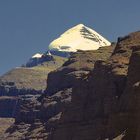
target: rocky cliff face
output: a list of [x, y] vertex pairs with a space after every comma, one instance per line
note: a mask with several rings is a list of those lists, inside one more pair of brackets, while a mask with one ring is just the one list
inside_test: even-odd
[[93, 70], [94, 68], [94, 63], [98, 60], [106, 60], [111, 54], [114, 48], [114, 45], [106, 47], [105, 47], [98, 49], [100, 50], [92, 51], [79, 51], [76, 53], [74, 53], [70, 59], [63, 64], [63, 66], [56, 70], [49, 73], [48, 77], [47, 84], [48, 85], [46, 90], [46, 94], [53, 94], [58, 91], [66, 88], [73, 87], [79, 79], [83, 78], [89, 74], [89, 72]]
[[[138, 118], [139, 110], [138, 103], [139, 99], [136, 93], [140, 92], [139, 87], [139, 79], [140, 81], [138, 70], [139, 66], [138, 61], [139, 59], [138, 50], [140, 42], [140, 32], [130, 34], [126, 37], [119, 39], [115, 49], [112, 55], [109, 60], [105, 61], [96, 61], [94, 69], [89, 75], [85, 81], [81, 81], [73, 88], [72, 97], [72, 102], [70, 106], [64, 111], [57, 127], [53, 132], [50, 139], [53, 140], [58, 140], [58, 136], [62, 140], [95, 140], [106, 140], [104, 139], [115, 140], [132, 140], [139, 139], [139, 135], [138, 131], [139, 129]], [[133, 46], [137, 46], [137, 49], [134, 49], [133, 54], [132, 52]], [[130, 56], [132, 58], [129, 65]], [[127, 71], [129, 67], [129, 72]], [[136, 122], [133, 121], [136, 120]]]
[[140, 126], [139, 122], [140, 108], [140, 94], [139, 96], [140, 90], [140, 72], [139, 74], [140, 66], [140, 62], [139, 64], [140, 58], [140, 45], [136, 45], [138, 46], [132, 46], [133, 52], [130, 61], [130, 65], [128, 71], [128, 79], [124, 93], [121, 103], [121, 109], [126, 110], [124, 111], [128, 113], [127, 126], [128, 126], [126, 132], [126, 137], [125, 135], [124, 140], [139, 140], [140, 138]]
[[[106, 48], [105, 47], [100, 49], [96, 51], [81, 51], [74, 54], [72, 56], [62, 67], [53, 72], [49, 74], [48, 79], [48, 87], [45, 94], [38, 99], [32, 99], [35, 97], [28, 98], [24, 98], [24, 100], [20, 101], [20, 107], [16, 110], [19, 110], [16, 117], [15, 125], [8, 129], [6, 134], [8, 135], [8, 139], [12, 138], [29, 139], [37, 138], [48, 139], [51, 135], [52, 132], [56, 127], [61, 117], [62, 112], [70, 105], [71, 101], [71, 95], [74, 84], [76, 84], [79, 80], [87, 77], [89, 73], [93, 70], [94, 64], [96, 60], [104, 60], [108, 59], [112, 52], [114, 48], [115, 47], [111, 46]], [[38, 130], [42, 130], [42, 133], [39, 133]], [[30, 133], [28, 133], [28, 130], [30, 130]], [[23, 132], [19, 134], [19, 131]], [[56, 79], [58, 80], [56, 83]], [[39, 126], [37, 125], [35, 124], [39, 124]], [[34, 134], [34, 130], [36, 131]]]
[[10, 117], [14, 117], [15, 113], [16, 104], [17, 104], [18, 97], [11, 97], [5, 96], [1, 96], [0, 99], [0, 117], [6, 117], [6, 118]]
[[24, 140], [28, 139], [61, 140], [140, 140], [139, 130], [140, 132], [139, 119], [139, 104], [140, 82], [140, 76], [139, 72], [140, 66], [139, 62], [140, 58], [140, 32], [136, 32], [122, 38], [119, 38], [114, 50], [112, 46], [102, 48], [96, 51], [81, 51], [74, 54], [68, 61], [64, 63], [62, 67], [50, 73], [48, 77], [48, 86], [46, 90], [46, 94], [36, 99], [32, 96], [29, 101], [26, 99], [21, 102], [17, 112], [16, 123], [7, 130], [3, 139], [12, 140], [12, 139], [17, 140], [19, 139]]

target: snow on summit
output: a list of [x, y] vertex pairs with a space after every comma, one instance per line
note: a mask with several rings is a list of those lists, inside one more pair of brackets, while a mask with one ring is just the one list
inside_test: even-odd
[[52, 42], [50, 43], [49, 48], [52, 51], [70, 52], [76, 52], [78, 50], [96, 50], [100, 47], [107, 46], [111, 45], [111, 43], [95, 31], [94, 30], [89, 28], [82, 24], [78, 24], [78, 25], [70, 29], [63, 33], [60, 37], [56, 39]]
[[31, 57], [33, 58], [41, 58], [42, 56], [42, 54], [36, 53], [36, 54]]

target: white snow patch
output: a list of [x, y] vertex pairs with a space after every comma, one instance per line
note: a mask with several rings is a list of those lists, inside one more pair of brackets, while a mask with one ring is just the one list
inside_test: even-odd
[[61, 36], [50, 43], [49, 48], [51, 50], [61, 51], [70, 52], [76, 52], [78, 50], [97, 50], [99, 47], [108, 46], [112, 44], [106, 39], [99, 34], [97, 32], [82, 24], [78, 24], [78, 25], [68, 30], [61, 35]]
[[41, 58], [43, 54], [40, 54], [38, 53], [34, 55], [33, 54], [32, 58]]

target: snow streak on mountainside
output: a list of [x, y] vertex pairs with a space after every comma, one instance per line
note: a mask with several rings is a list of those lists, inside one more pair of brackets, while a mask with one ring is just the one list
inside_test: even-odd
[[32, 58], [41, 58], [43, 54], [40, 54], [38, 53], [34, 55], [33, 54]]
[[70, 52], [76, 52], [78, 50], [96, 50], [100, 47], [107, 46], [111, 45], [111, 43], [99, 34], [93, 30], [87, 27], [82, 24], [80, 24], [76, 26], [63, 33], [61, 36], [49, 44], [49, 49], [53, 51]]

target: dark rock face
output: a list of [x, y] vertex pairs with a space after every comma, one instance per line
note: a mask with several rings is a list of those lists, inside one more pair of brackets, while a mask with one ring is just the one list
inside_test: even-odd
[[39, 101], [38, 103], [37, 97], [38, 99], [39, 95], [22, 95], [24, 96], [20, 96], [20, 97], [17, 104], [15, 111], [16, 111], [15, 122], [16, 124], [22, 122], [27, 123], [31, 123], [35, 122], [36, 119], [40, 117], [40, 113], [39, 111], [41, 103]]
[[24, 88], [18, 89], [15, 85], [11, 86], [10, 86], [6, 83], [2, 83], [4, 84], [0, 85], [0, 96], [16, 96], [20, 95], [31, 94], [35, 95], [38, 94], [42, 94], [43, 92], [43, 90], [28, 89]]
[[15, 116], [15, 112], [16, 106], [18, 99], [18, 97], [13, 97], [4, 96], [0, 97], [0, 117], [8, 118], [9, 117], [14, 117]]
[[[49, 85], [53, 85], [54, 89], [53, 91], [51, 90], [46, 90], [47, 92], [48, 93], [37, 99], [32, 99], [35, 97], [34, 96], [30, 98], [31, 99], [25, 97], [25, 98], [19, 101], [20, 106], [19, 106], [16, 117], [15, 125], [8, 129], [6, 135], [8, 135], [7, 139], [14, 137], [15, 140], [19, 138], [20, 139], [29, 139], [38, 138], [47, 139], [52, 137], [52, 133], [54, 129], [56, 129], [58, 123], [60, 119], [62, 114], [65, 110], [65, 108], [69, 108], [71, 101], [71, 95], [73, 86], [79, 81], [86, 77], [93, 68], [94, 67], [95, 59], [97, 60], [104, 59], [106, 60], [111, 54], [114, 48], [112, 46], [105, 48], [100, 48], [102, 49], [96, 51], [78, 52], [78, 54], [74, 54], [62, 67], [54, 72], [54, 75], [56, 72], [57, 77], [61, 79], [62, 78], [62, 80], [58, 80], [58, 84], [56, 81], [58, 79], [48, 79], [49, 89], [50, 89]], [[73, 74], [73, 78], [71, 78], [69, 82], [63, 78], [63, 76], [66, 77], [65, 74], [69, 77], [70, 77], [71, 73]], [[40, 129], [42, 133], [37, 132], [33, 132], [37, 130], [35, 129]], [[17, 136], [19, 131], [23, 131], [22, 132], [19, 136]], [[68, 73], [64, 73], [65, 69]], [[104, 53], [102, 53], [102, 50], [104, 50]], [[25, 130], [23, 130], [23, 127], [25, 127]], [[61, 86], [61, 84], [64, 85], [66, 86]], [[57, 85], [55, 89], [56, 83]], [[35, 124], [39, 124], [39, 126], [37, 125]], [[72, 71], [70, 70], [73, 69]]]
[[[139, 127], [138, 122], [139, 115], [138, 110], [139, 109], [138, 104], [139, 98], [136, 98], [136, 95], [133, 94], [129, 97], [131, 87], [135, 91], [133, 88], [136, 83], [137, 87], [137, 93], [140, 92], [139, 87], [138, 81], [140, 80], [138, 70], [139, 66], [138, 62], [139, 58], [138, 55], [138, 51], [132, 54], [132, 46], [136, 44], [136, 46], [140, 44], [140, 32], [129, 34], [129, 37], [122, 39], [118, 42], [111, 58], [107, 61], [96, 61], [93, 72], [90, 73], [88, 77], [85, 81], [79, 81], [73, 89], [72, 96], [72, 102], [70, 106], [64, 111], [56, 129], [53, 132], [50, 140], [58, 140], [58, 138], [62, 140], [97, 140], [113, 139], [116, 140], [132, 140], [139, 139], [139, 135], [138, 131]], [[133, 84], [128, 83], [132, 77], [133, 81]], [[131, 57], [130, 66], [129, 64], [130, 56]], [[132, 72], [128, 72], [128, 66], [130, 71]], [[133, 63], [134, 60], [138, 60], [136, 61]], [[134, 124], [134, 119], [136, 121]]]
[[128, 72], [128, 79], [127, 83], [123, 97], [122, 101], [121, 102], [121, 109], [125, 110], [128, 114], [128, 119], [127, 123], [128, 127], [126, 131], [126, 137], [125, 135], [124, 140], [139, 140], [140, 138], [140, 126], [139, 122], [140, 114], [140, 80], [140, 61], [140, 45], [138, 46], [134, 46], [132, 47], [133, 51], [130, 61], [130, 64]]
[[62, 140], [140, 140], [140, 134], [139, 115], [140, 109], [139, 101], [140, 85], [140, 62], [139, 64], [140, 56], [140, 32], [136, 32], [122, 38], [119, 38], [114, 50], [113, 52], [113, 47], [103, 47], [96, 51], [85, 51], [87, 52], [80, 51], [72, 56], [68, 61], [64, 63], [62, 67], [50, 73], [48, 77], [46, 94], [36, 99], [30, 98], [30, 100], [27, 98], [21, 102], [17, 112], [16, 123], [7, 130], [5, 138], [8, 140], [29, 139]]
[[64, 63], [62, 67], [50, 73], [49, 73], [48, 77], [47, 84], [48, 85], [46, 91], [47, 94], [52, 94], [58, 91], [66, 88], [73, 87], [79, 79], [84, 78], [84, 76], [88, 75], [90, 71], [94, 68], [94, 63], [98, 60], [105, 60], [109, 57], [112, 52], [114, 48], [114, 46], [111, 46], [107, 47], [103, 47], [98, 50], [94, 51], [79, 51], [76, 53], [74, 53], [70, 59]]
[[51, 131], [55, 128], [57, 123], [61, 116], [61, 114], [65, 107], [67, 107], [71, 101], [71, 89], [66, 89], [68, 90], [60, 91], [52, 96], [48, 96], [44, 98], [40, 103], [38, 100], [38, 96], [28, 95], [20, 97], [18, 104], [19, 105], [16, 109], [16, 111], [15, 124], [10, 127], [5, 133], [5, 135], [6, 139], [10, 140], [15, 139], [13, 140], [24, 139], [47, 139], [51, 133]]

